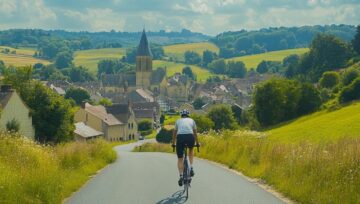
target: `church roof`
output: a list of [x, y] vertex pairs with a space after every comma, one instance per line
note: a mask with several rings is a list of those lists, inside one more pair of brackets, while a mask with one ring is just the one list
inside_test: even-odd
[[143, 30], [141, 38], [137, 51], [137, 56], [152, 56], [151, 51], [149, 47], [149, 45], [145, 31], [146, 30]]

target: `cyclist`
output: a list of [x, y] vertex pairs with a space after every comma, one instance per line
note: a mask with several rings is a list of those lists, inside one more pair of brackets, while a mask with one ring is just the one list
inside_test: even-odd
[[183, 153], [185, 144], [186, 144], [189, 150], [189, 157], [191, 170], [190, 172], [190, 176], [192, 177], [194, 176], [194, 172], [192, 164], [193, 164], [193, 159], [194, 153], [193, 149], [195, 142], [198, 147], [199, 145], [197, 136], [196, 125], [195, 121], [189, 117], [190, 112], [186, 109], [185, 109], [180, 112], [181, 116], [181, 118], [176, 121], [172, 139], [172, 146], [175, 147], [175, 141], [176, 143], [176, 151], [178, 159], [178, 168], [180, 176], [180, 178], [178, 182], [179, 186], [183, 186], [183, 172], [184, 168], [183, 161]]

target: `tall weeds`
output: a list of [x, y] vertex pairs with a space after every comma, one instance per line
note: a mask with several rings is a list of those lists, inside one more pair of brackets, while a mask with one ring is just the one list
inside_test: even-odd
[[77, 189], [93, 174], [99, 169], [116, 159], [116, 155], [109, 144], [101, 140], [98, 140], [91, 143], [80, 143], [74, 142], [61, 145], [55, 147], [39, 145], [18, 135], [6, 133], [0, 133], [0, 203], [59, 203]]

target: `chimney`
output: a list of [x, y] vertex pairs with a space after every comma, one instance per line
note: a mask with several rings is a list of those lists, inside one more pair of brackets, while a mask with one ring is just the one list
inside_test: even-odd
[[1, 92], [6, 93], [13, 91], [12, 90], [12, 89], [11, 85], [1, 85]]
[[86, 104], [87, 102], [86, 101], [82, 101], [81, 106], [82, 109], [85, 109], [86, 108]]

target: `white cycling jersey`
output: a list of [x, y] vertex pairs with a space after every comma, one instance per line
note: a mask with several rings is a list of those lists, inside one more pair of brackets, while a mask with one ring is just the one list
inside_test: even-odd
[[194, 120], [190, 118], [181, 118], [177, 120], [175, 124], [175, 129], [177, 130], [177, 134], [194, 134], [194, 131], [192, 130], [196, 129], [196, 124]]

